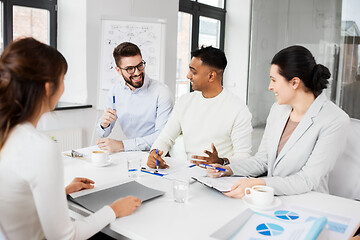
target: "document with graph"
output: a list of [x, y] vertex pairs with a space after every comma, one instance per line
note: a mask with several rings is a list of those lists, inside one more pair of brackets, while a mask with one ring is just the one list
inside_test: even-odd
[[269, 239], [286, 240], [290, 239], [295, 240], [312, 239], [316, 239], [323, 229], [327, 222], [327, 218], [323, 217], [306, 222], [294, 222], [261, 213], [255, 212], [247, 208], [242, 214], [238, 216], [222, 228], [210, 236], [217, 239], [246, 240], [244, 239], [254, 240]]
[[264, 239], [269, 239], [270, 235], [274, 239], [348, 239], [352, 237], [358, 226], [359, 222], [357, 220], [348, 217], [320, 211], [302, 206], [294, 205], [284, 204], [271, 210], [258, 213], [248, 209], [239, 215], [211, 235], [216, 239], [255, 239], [259, 240]]

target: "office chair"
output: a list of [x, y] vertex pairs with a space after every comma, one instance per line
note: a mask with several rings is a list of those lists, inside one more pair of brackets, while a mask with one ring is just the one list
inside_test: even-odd
[[333, 170], [330, 174], [329, 179], [329, 190], [330, 194], [352, 199], [360, 200], [360, 120], [354, 119], [350, 119], [350, 125], [347, 131], [347, 141], [344, 153], [341, 157], [336, 163]]

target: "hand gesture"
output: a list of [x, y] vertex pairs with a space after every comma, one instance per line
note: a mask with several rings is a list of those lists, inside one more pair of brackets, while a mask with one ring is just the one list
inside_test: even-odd
[[[200, 156], [194, 155], [191, 157], [193, 158], [192, 162], [197, 165], [202, 163], [205, 164], [212, 164], [217, 163], [221, 164], [224, 162], [218, 157], [218, 153], [215, 147], [214, 143], [212, 143], [211, 146], [213, 152], [206, 150], [203, 152], [209, 156], [209, 157]], [[197, 161], [198, 160], [200, 161]]]
[[166, 163], [161, 157], [161, 156], [163, 153], [163, 151], [159, 150], [157, 155], [155, 148], [150, 153], [148, 157], [147, 165], [152, 168], [156, 168], [156, 163], [158, 159], [158, 165], [160, 169], [162, 169], [169, 168], [169, 167]]
[[141, 205], [142, 201], [142, 200], [133, 196], [128, 196], [124, 198], [121, 198], [113, 202], [110, 206], [113, 210], [114, 211], [117, 218], [127, 216], [131, 214]]
[[251, 188], [256, 185], [266, 185], [266, 183], [264, 179], [256, 178], [243, 178], [245, 179], [241, 179], [236, 183], [234, 184], [229, 192], [223, 193], [227, 196], [234, 198], [242, 198], [245, 194], [245, 188], [247, 187]]
[[229, 166], [225, 166], [218, 164], [212, 164], [210, 165], [216, 168], [222, 168], [228, 170], [226, 171], [220, 171], [216, 169], [208, 168], [207, 169], [207, 176], [214, 178], [216, 178], [226, 176], [231, 176], [233, 173], [230, 167]]
[[104, 112], [101, 118], [101, 125], [103, 128], [107, 128], [110, 124], [110, 123], [114, 122], [117, 118], [116, 114], [116, 110], [110, 109], [112, 108], [107, 108]]
[[122, 141], [120, 141], [108, 138], [101, 138], [103, 139], [99, 139], [97, 142], [98, 147], [102, 150], [107, 151], [111, 153], [119, 152], [124, 151], [124, 146]]
[[94, 185], [92, 184], [96, 183], [92, 180], [85, 178], [74, 178], [72, 182], [65, 188], [66, 192], [66, 194], [70, 194], [84, 189], [90, 189], [94, 188]]

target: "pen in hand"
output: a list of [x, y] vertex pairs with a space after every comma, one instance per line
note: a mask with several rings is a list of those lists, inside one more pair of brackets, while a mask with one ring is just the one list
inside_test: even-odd
[[[159, 162], [157, 158], [156, 159], [156, 167], [157, 171], [159, 167]], [[156, 153], [158, 156], [159, 152], [158, 154], [158, 149], [156, 149]]]
[[115, 112], [115, 96], [113, 96], [113, 109]]
[[211, 165], [207, 164], [200, 164], [198, 165], [205, 168], [209, 168], [225, 172], [228, 170], [224, 168], [215, 167]]

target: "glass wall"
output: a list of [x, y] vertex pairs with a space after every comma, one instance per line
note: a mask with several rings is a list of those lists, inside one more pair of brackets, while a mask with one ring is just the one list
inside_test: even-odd
[[359, 46], [360, 42], [360, 33], [359, 29], [360, 25], [360, 0], [343, 0], [342, 4], [341, 31], [341, 52], [339, 66], [339, 81], [337, 85], [337, 90], [334, 95], [338, 104], [348, 113], [350, 117], [360, 119], [360, 60], [359, 58], [360, 50]]
[[272, 92], [268, 90], [270, 63], [272, 58], [279, 50], [292, 45], [301, 45], [309, 49], [315, 57], [317, 62], [326, 66], [330, 69], [332, 76], [326, 93], [329, 98], [336, 102], [336, 89], [338, 85], [338, 72], [340, 47], [340, 43], [342, 0], [337, 0], [252, 0], [251, 38], [248, 87], [248, 104], [253, 116], [253, 125], [256, 127], [265, 125], [266, 118], [272, 105], [276, 100]]

